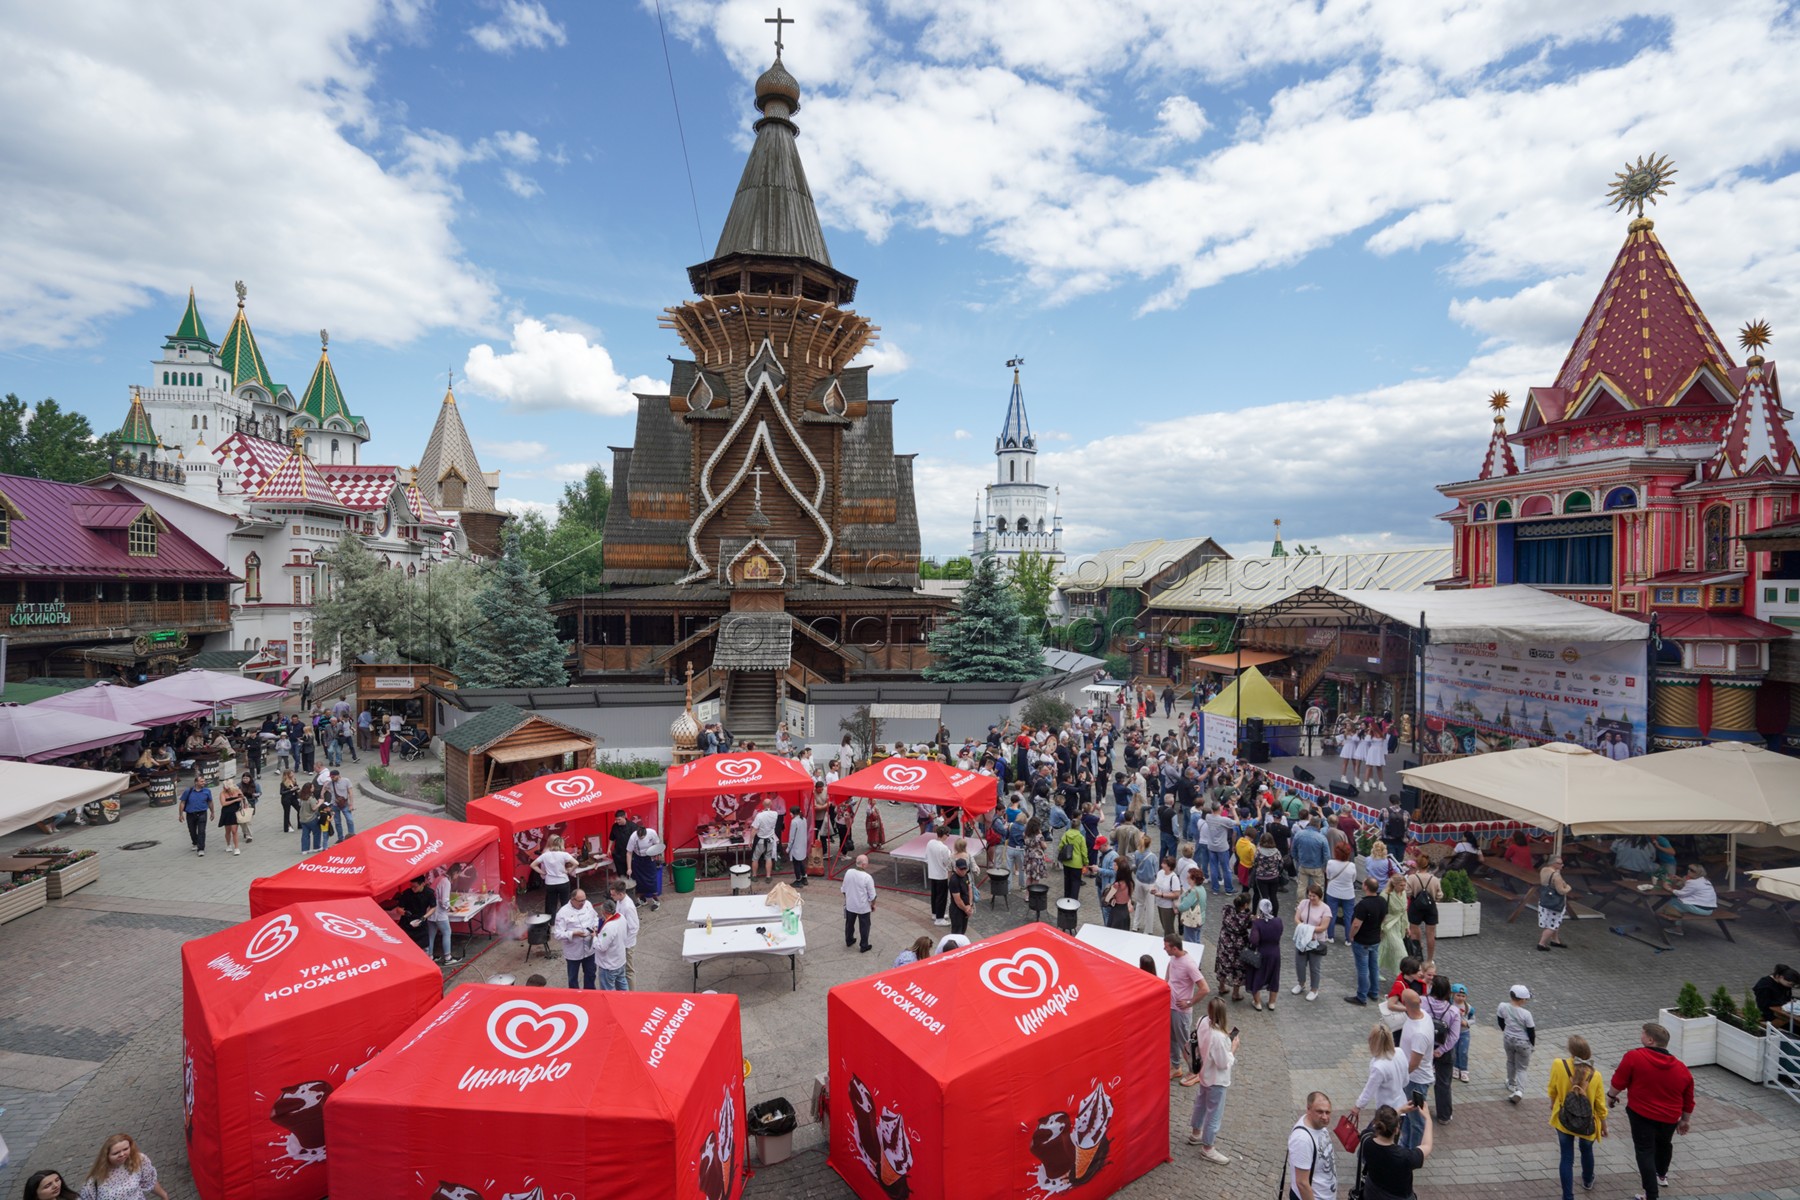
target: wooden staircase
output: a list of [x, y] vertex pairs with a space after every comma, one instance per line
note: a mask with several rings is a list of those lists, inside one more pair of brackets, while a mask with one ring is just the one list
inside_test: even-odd
[[736, 745], [741, 747], [746, 741], [755, 741], [761, 750], [772, 746], [779, 720], [777, 701], [777, 674], [769, 671], [732, 671], [726, 680], [723, 707], [725, 724], [732, 734]]
[[1335, 633], [1330, 643], [1321, 650], [1313, 662], [1309, 664], [1297, 681], [1296, 694], [1296, 702], [1303, 707], [1339, 652], [1340, 636]]

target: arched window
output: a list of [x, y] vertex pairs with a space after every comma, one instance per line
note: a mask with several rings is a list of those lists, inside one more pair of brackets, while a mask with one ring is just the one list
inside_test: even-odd
[[1028, 521], [1024, 516], [1017, 519], [1016, 530], [1019, 533], [1025, 533], [1029, 531], [1029, 525]]
[[1553, 503], [1550, 497], [1545, 495], [1537, 495], [1526, 498], [1520, 511], [1520, 515], [1526, 517], [1549, 516], [1553, 514], [1554, 510]]
[[1494, 513], [1494, 519], [1499, 520], [1510, 519], [1513, 515], [1513, 509], [1511, 501], [1503, 500], [1496, 503]]
[[247, 601], [261, 601], [260, 557], [254, 551], [246, 556], [244, 565], [245, 581], [245, 599]]
[[1637, 493], [1630, 487], [1617, 487], [1608, 492], [1604, 498], [1603, 509], [1607, 511], [1633, 509], [1638, 507]]
[[1488, 514], [1487, 504], [1483, 503], [1478, 503], [1473, 506], [1470, 519], [1475, 522], [1482, 522], [1487, 520]]
[[304, 439], [304, 447], [303, 452], [307, 457], [311, 457], [313, 452], [313, 439], [309, 436]]
[[1009, 462], [1008, 466], [1009, 470], [1009, 482], [1015, 482], [1017, 477], [1016, 468], [1016, 462]]
[[1032, 478], [1032, 464], [1031, 460], [1027, 460], [1026, 465], [1026, 481], [1030, 482]]
[[191, 421], [191, 429], [198, 429], [199, 425], [199, 419], [197, 414], [193, 414], [190, 419]]
[[162, 374], [162, 382], [164, 386], [169, 386], [170, 382], [170, 372], [164, 371]]
[[1721, 570], [1728, 567], [1730, 560], [1731, 517], [1729, 507], [1719, 504], [1707, 510], [1703, 519], [1703, 570]]
[[204, 430], [208, 428], [208, 420], [207, 416], [203, 414], [201, 417], [201, 428]]
[[1592, 511], [1592, 498], [1589, 493], [1582, 491], [1577, 491], [1569, 494], [1563, 502], [1563, 510], [1564, 514], [1587, 513]]
[[330, 461], [334, 464], [340, 463], [340, 444], [338, 439], [332, 438], [330, 444]]
[[1043, 518], [1039, 518], [1036, 525], [1036, 532], [1041, 533], [1045, 532], [1045, 522]]

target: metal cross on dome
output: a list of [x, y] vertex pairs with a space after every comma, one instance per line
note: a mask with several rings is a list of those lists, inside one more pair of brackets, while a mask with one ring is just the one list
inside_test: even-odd
[[782, 17], [782, 9], [778, 7], [775, 18], [766, 18], [765, 23], [772, 24], [776, 27], [775, 32], [775, 45], [778, 60], [784, 48], [782, 25], [795, 23], [795, 19]]
[[769, 472], [759, 466], [753, 469], [748, 473], [753, 477], [754, 493], [754, 504], [759, 510], [761, 501], [761, 477]]

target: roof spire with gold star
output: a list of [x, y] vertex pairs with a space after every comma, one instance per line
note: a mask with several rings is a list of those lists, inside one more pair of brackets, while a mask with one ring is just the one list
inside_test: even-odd
[[1646, 203], [1654, 205], [1658, 196], [1666, 195], [1669, 182], [1676, 171], [1668, 157], [1653, 154], [1647, 157], [1640, 155], [1635, 164], [1627, 162], [1624, 171], [1616, 173], [1614, 181], [1609, 187], [1607, 197], [1617, 211], [1633, 208], [1636, 214], [1634, 221], [1645, 220], [1644, 208]]
[[1800, 459], [1782, 417], [1771, 371], [1767, 372], [1761, 351], [1772, 341], [1769, 322], [1760, 320], [1745, 325], [1738, 338], [1740, 346], [1749, 352], [1746, 374], [1721, 444], [1712, 461], [1712, 478], [1740, 478], [1755, 475], [1800, 476]]
[[1509, 404], [1508, 394], [1503, 391], [1495, 391], [1489, 396], [1489, 406], [1493, 414], [1493, 428], [1488, 449], [1479, 478], [1487, 479], [1499, 476], [1509, 476], [1518, 474], [1516, 462], [1506, 431], [1506, 411]]

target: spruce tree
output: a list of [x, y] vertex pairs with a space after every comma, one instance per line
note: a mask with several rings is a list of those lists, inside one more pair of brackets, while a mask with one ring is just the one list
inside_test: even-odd
[[932, 633], [929, 644], [936, 662], [924, 672], [926, 679], [942, 682], [1000, 682], [1032, 680], [1045, 673], [1041, 642], [1020, 613], [1017, 595], [1000, 573], [992, 556], [976, 562], [969, 584], [960, 595], [958, 613]]
[[502, 557], [493, 565], [490, 577], [475, 598], [476, 619], [464, 635], [457, 657], [457, 672], [464, 687], [561, 687], [569, 682], [564, 664], [566, 648], [557, 638], [554, 620], [547, 611], [548, 598], [543, 587], [532, 577], [521, 551], [518, 532], [509, 525], [505, 531]]

